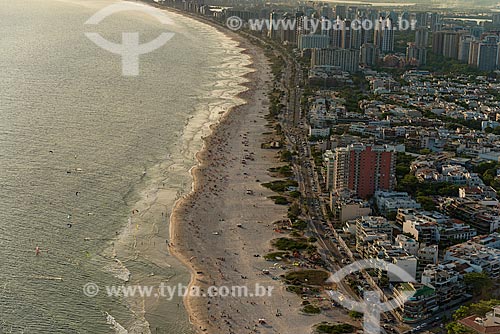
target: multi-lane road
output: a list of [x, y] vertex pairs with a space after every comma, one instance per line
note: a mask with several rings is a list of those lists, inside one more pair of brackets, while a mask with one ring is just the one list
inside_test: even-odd
[[[302, 117], [301, 103], [303, 92], [301, 87], [302, 75], [302, 69], [299, 63], [288, 54], [282, 53], [286, 66], [283, 74], [282, 89], [286, 93], [282, 102], [286, 107], [283, 114], [282, 123], [282, 128], [287, 140], [287, 149], [297, 153], [293, 159], [294, 171], [302, 196], [303, 211], [308, 219], [311, 234], [318, 240], [319, 250], [328, 270], [333, 273], [339, 270], [342, 265], [356, 260], [347, 245], [338, 234], [329, 218], [326, 200], [322, 195], [322, 190], [318, 173], [316, 172], [308, 140], [305, 115]], [[343, 281], [338, 285], [338, 290], [349, 298], [359, 300], [358, 294], [352, 290], [350, 285]], [[384, 293], [367, 273], [363, 271], [364, 281], [368, 283], [374, 291], [378, 291], [387, 300]], [[384, 315], [383, 320], [397, 322], [397, 315], [393, 312], [392, 317]]]
[[[333, 273], [340, 269], [340, 264], [333, 259], [341, 259], [343, 256], [336, 245], [332, 240], [333, 234], [332, 228], [326, 222], [325, 216], [326, 210], [319, 198], [321, 191], [317, 176], [315, 177], [310, 149], [307, 140], [307, 131], [304, 127], [305, 121], [302, 116], [301, 108], [302, 90], [301, 86], [302, 74], [302, 69], [296, 60], [286, 55], [284, 58], [286, 65], [283, 75], [284, 81], [287, 86], [283, 89], [286, 93], [282, 101], [286, 108], [283, 114], [282, 127], [287, 140], [287, 149], [298, 153], [293, 158], [293, 167], [302, 197], [302, 208], [308, 221], [311, 235], [315, 237], [320, 247], [319, 252], [329, 271]], [[338, 289], [348, 297], [358, 299], [358, 296], [345, 281], [340, 283]]]

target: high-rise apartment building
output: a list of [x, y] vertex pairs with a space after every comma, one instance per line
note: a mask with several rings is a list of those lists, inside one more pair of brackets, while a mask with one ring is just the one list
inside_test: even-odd
[[326, 167], [326, 186], [328, 190], [332, 189], [333, 183], [333, 170], [334, 172], [333, 166], [334, 168], [335, 155], [332, 151], [328, 150], [323, 155], [324, 159], [324, 163]]
[[314, 49], [316, 48], [321, 49], [328, 48], [329, 46], [329, 37], [325, 35], [307, 34], [308, 35], [303, 35], [299, 36], [298, 43], [298, 48], [302, 50], [305, 49]]
[[420, 27], [416, 29], [415, 36], [415, 44], [417, 48], [425, 48], [428, 46], [428, 42], [429, 34], [427, 27]]
[[356, 18], [358, 14], [358, 7], [354, 6], [349, 6], [348, 11], [347, 9], [347, 14], [346, 18], [352, 20]]
[[335, 155], [333, 179], [333, 190], [339, 190], [348, 189], [354, 191], [359, 197], [364, 198], [368, 197], [374, 194], [376, 190], [392, 190], [395, 185], [395, 153], [385, 146], [381, 146], [358, 144], [354, 144], [344, 147], [335, 149]]
[[374, 34], [374, 44], [383, 52], [390, 52], [394, 51], [394, 31], [391, 19], [380, 19], [375, 23]]
[[341, 48], [348, 49], [352, 48], [352, 38], [351, 21], [349, 20], [344, 20], [341, 32]]
[[343, 71], [350, 72], [356, 72], [359, 70], [360, 54], [360, 50], [350, 49], [311, 49], [311, 66], [332, 66], [337, 67]]
[[480, 39], [485, 30], [486, 29], [482, 26], [475, 26], [470, 28], [470, 34], [476, 38], [476, 39]]
[[500, 26], [500, 13], [496, 12], [497, 13], [492, 13], [492, 24], [496, 26]]
[[378, 49], [371, 43], [365, 43], [361, 46], [360, 51], [360, 64], [362, 65], [369, 66], [373, 66], [376, 64], [378, 56]]
[[467, 63], [469, 59], [469, 54], [471, 46], [471, 43], [475, 40], [473, 36], [469, 35], [462, 35], [459, 42], [458, 59], [459, 61]]
[[442, 55], [443, 54], [444, 40], [445, 31], [438, 31], [433, 33], [432, 44], [432, 52], [436, 54]]
[[437, 13], [432, 13], [430, 17], [430, 23], [431, 31], [435, 32], [441, 29], [441, 24], [440, 15]]
[[484, 71], [491, 71], [495, 70], [497, 66], [498, 52], [498, 35], [489, 35], [484, 38], [482, 42], [479, 43], [478, 56], [478, 61], [477, 66], [479, 70]]
[[347, 6], [343, 5], [337, 5], [335, 9], [335, 15], [341, 19], [345, 19], [347, 16], [347, 10], [348, 10]]
[[279, 36], [279, 27], [277, 26], [278, 22], [279, 15], [273, 11], [273, 12], [270, 13], [270, 23], [269, 27], [268, 36], [269, 37], [272, 39], [277, 39]]
[[427, 62], [427, 50], [429, 33], [427, 27], [417, 27], [415, 34], [415, 43], [408, 43], [408, 46], [406, 50], [406, 61], [412, 63], [416, 62], [420, 65], [425, 65]]
[[340, 48], [342, 45], [342, 35], [343, 21], [338, 19], [332, 22], [332, 29], [328, 30], [331, 37], [331, 47], [334, 48]]
[[295, 15], [295, 39], [298, 43], [299, 40], [301, 35], [303, 35], [308, 34], [308, 30], [307, 23], [308, 21], [305, 15], [301, 12], [297, 12]]
[[460, 37], [460, 33], [452, 31], [445, 33], [443, 41], [443, 56], [447, 57], [448, 58], [458, 59], [458, 49]]
[[472, 41], [470, 44], [469, 53], [469, 57], [468, 64], [472, 66], [476, 66], [477, 68], [478, 62], [479, 44], [480, 44], [479, 41]]
[[333, 18], [333, 9], [329, 6], [322, 6], [320, 13], [320, 14], [322, 17], [331, 18], [329, 19]]
[[367, 15], [367, 19], [374, 23], [378, 20], [379, 16], [380, 18], [379, 11], [377, 9], [369, 9]]
[[406, 50], [406, 60], [407, 62], [411, 62], [415, 61], [420, 65], [425, 65], [427, 62], [427, 50], [426, 48], [418, 47], [417, 48], [416, 43], [408, 43], [408, 46]]
[[359, 49], [364, 43], [368, 43], [370, 39], [369, 37], [370, 33], [372, 34], [374, 33], [370, 30], [364, 29], [361, 24], [355, 24], [357, 25], [352, 25], [351, 38], [351, 47], [355, 49]]
[[449, 58], [458, 59], [459, 51], [459, 44], [461, 36], [464, 32], [450, 31], [438, 31], [433, 33], [433, 38], [432, 49], [433, 53], [439, 54], [445, 57]]
[[428, 26], [428, 13], [426, 12], [419, 12], [415, 14], [416, 27], [423, 27], [427, 28]]

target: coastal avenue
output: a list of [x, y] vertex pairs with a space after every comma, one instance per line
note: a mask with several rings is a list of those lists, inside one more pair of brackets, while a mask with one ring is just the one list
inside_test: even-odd
[[[332, 241], [326, 236], [327, 232], [320, 221], [326, 221], [324, 212], [319, 209], [319, 202], [317, 194], [312, 189], [318, 189], [314, 179], [310, 177], [313, 173], [310, 161], [311, 157], [307, 141], [307, 133], [301, 125], [305, 124], [304, 120], [301, 116], [301, 105], [302, 91], [300, 87], [300, 79], [299, 74], [302, 74], [302, 69], [297, 61], [284, 53], [280, 53], [286, 62], [284, 77], [288, 87], [282, 90], [288, 93], [283, 100], [287, 106], [282, 123], [284, 132], [288, 142], [288, 149], [292, 150], [295, 148], [298, 153], [298, 157], [294, 157], [294, 170], [300, 190], [303, 195], [304, 200], [302, 204], [307, 208], [307, 213], [310, 229], [314, 237], [316, 237], [320, 246], [322, 259], [327, 265], [327, 269], [332, 273], [337, 271], [341, 268], [338, 263], [332, 260], [332, 258], [342, 258], [342, 255]], [[344, 280], [337, 287], [342, 293], [359, 301], [359, 297]]]
[[[295, 58], [284, 51], [280, 52], [286, 64], [281, 85], [285, 85], [282, 90], [286, 92], [283, 102], [286, 107], [282, 121], [283, 131], [287, 139], [287, 148], [291, 151], [295, 149], [299, 155], [293, 158], [294, 170], [300, 190], [303, 195], [303, 204], [306, 208], [310, 230], [320, 246], [322, 258], [327, 265], [327, 269], [332, 273], [338, 271], [341, 267], [340, 263], [331, 259], [344, 259], [350, 262], [356, 260], [348, 247], [336, 231], [328, 215], [325, 200], [321, 196], [321, 185], [314, 164], [308, 143], [307, 132], [304, 126], [306, 122], [305, 117], [302, 117], [301, 108], [302, 93], [301, 84], [302, 68]], [[361, 271], [362, 275], [374, 290], [379, 292], [384, 302], [389, 299], [366, 271]], [[337, 288], [344, 294], [355, 300], [361, 299], [344, 280]], [[383, 313], [382, 318], [383, 322], [395, 321], [399, 323], [396, 311], [391, 311], [392, 317]], [[345, 249], [341, 252], [338, 246], [331, 240], [336, 240]], [[272, 43], [274, 51], [281, 49]], [[271, 43], [258, 38], [267, 45]], [[387, 332], [381, 328], [382, 332]]]
[[[308, 177], [308, 173], [312, 174], [311, 164], [308, 162], [311, 157], [307, 143], [307, 133], [303, 127], [306, 121], [302, 118], [301, 107], [302, 92], [301, 85], [302, 68], [295, 58], [290, 55], [287, 51], [280, 46], [256, 36], [245, 33], [247, 36], [258, 40], [262, 43], [269, 46], [283, 58], [286, 64], [284, 69], [283, 78], [280, 83], [282, 91], [287, 92], [282, 100], [282, 104], [286, 106], [282, 120], [283, 131], [287, 139], [287, 147], [290, 151], [296, 149], [299, 153], [299, 158], [294, 158], [294, 170], [300, 190], [305, 200], [302, 204], [307, 207], [308, 219], [310, 229], [314, 237], [316, 237], [322, 251], [321, 254], [323, 260], [328, 266], [326, 269], [333, 273], [340, 269], [340, 265], [331, 259], [334, 258], [343, 258], [341, 254], [330, 238], [326, 237], [327, 232], [320, 222], [325, 220], [326, 215], [313, 204], [319, 202], [317, 196], [311, 189], [317, 189], [312, 180]], [[359, 301], [359, 297], [344, 280], [338, 287], [343, 293]]]
[[[305, 120], [302, 116], [301, 109], [302, 90], [301, 85], [302, 69], [300, 65], [293, 56], [291, 56], [287, 50], [272, 41], [265, 40], [260, 37], [241, 31], [239, 31], [247, 37], [258, 41], [262, 44], [270, 47], [283, 58], [286, 64], [283, 75], [284, 80], [280, 82], [281, 88], [286, 94], [282, 100], [282, 104], [286, 106], [282, 120], [282, 128], [287, 140], [287, 147], [290, 151], [295, 149], [299, 153], [298, 158], [294, 157], [293, 167], [300, 190], [303, 195], [304, 200], [302, 204], [307, 207], [308, 220], [311, 233], [316, 237], [322, 251], [321, 254], [322, 258], [327, 265], [327, 270], [333, 273], [339, 270], [342, 267], [332, 259], [337, 258], [337, 259], [344, 257], [337, 247], [327, 235], [327, 232], [321, 222], [326, 222], [326, 211], [321, 210], [319, 206], [320, 201], [318, 195], [320, 193], [319, 182], [316, 186], [315, 180], [311, 179], [310, 175], [314, 175], [313, 170], [309, 161], [311, 157], [307, 141], [307, 132], [304, 128]], [[358, 296], [344, 280], [336, 288], [351, 299], [360, 300]], [[314, 193], [313, 189], [317, 189], [318, 193]]]

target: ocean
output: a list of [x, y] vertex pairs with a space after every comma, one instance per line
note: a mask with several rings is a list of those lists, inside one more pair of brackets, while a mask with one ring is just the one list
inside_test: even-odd
[[[189, 172], [196, 163], [195, 155], [203, 146], [202, 138], [210, 133], [210, 126], [232, 107], [243, 102], [235, 96], [245, 89], [242, 85], [250, 60], [235, 42], [214, 28], [174, 13], [165, 13], [174, 23], [166, 26], [147, 14], [131, 11], [115, 13], [94, 27], [83, 24], [99, 10], [117, 1], [106, 0], [18, 0], [2, 1], [0, 15], [0, 333], [193, 333], [180, 298], [107, 296], [106, 287], [126, 285], [150, 286], [188, 284], [190, 272], [167, 252], [169, 218], [175, 201], [191, 190], [192, 179]], [[138, 76], [123, 76], [120, 56], [101, 49], [85, 36], [84, 32], [97, 32], [110, 41], [120, 43], [123, 32], [139, 32], [141, 44], [151, 40], [166, 31], [175, 33], [174, 37], [158, 50], [140, 56]], [[83, 289], [93, 283], [100, 289], [95, 297], [86, 296]], [[38, 246], [40, 255], [34, 253]]]

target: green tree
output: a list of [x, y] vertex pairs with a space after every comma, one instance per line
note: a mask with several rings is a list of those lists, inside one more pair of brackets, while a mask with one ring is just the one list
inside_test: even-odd
[[292, 159], [292, 153], [289, 151], [283, 151], [281, 154], [281, 159], [284, 161], [291, 161]]
[[397, 216], [397, 212], [395, 211], [391, 211], [386, 214], [386, 218], [390, 221], [395, 221]]
[[403, 191], [410, 192], [408, 193], [413, 193], [416, 188], [417, 188], [419, 183], [417, 178], [413, 175], [412, 174], [408, 174], [403, 177], [403, 179], [399, 182], [398, 186], [398, 190]]
[[471, 272], [473, 273], [468, 273], [464, 275], [464, 281], [467, 286], [472, 290], [475, 295], [479, 295], [488, 294], [490, 290], [493, 285], [491, 278], [485, 273], [481, 273]]
[[491, 182], [490, 186], [492, 186], [495, 190], [500, 191], [500, 180], [497, 178], [496, 178]]
[[486, 185], [491, 185], [491, 184], [494, 180], [496, 176], [496, 169], [489, 169], [487, 170], [486, 170], [482, 176], [483, 176], [483, 180]]
[[452, 322], [446, 325], [447, 333], [450, 334], [459, 334], [474, 333], [470, 330], [469, 330], [464, 326], [459, 323], [455, 322]]
[[301, 211], [300, 207], [297, 203], [293, 203], [290, 207], [289, 210], [292, 214], [296, 215], [300, 215]]
[[421, 149], [419, 152], [420, 154], [425, 155], [430, 154], [431, 152], [431, 150], [427, 148], [423, 148], [425, 149]]
[[354, 319], [359, 319], [363, 317], [363, 314], [359, 312], [355, 311], [350, 311], [349, 314], [350, 317]]
[[304, 230], [306, 229], [308, 225], [305, 221], [301, 220], [298, 220], [292, 223], [292, 228], [294, 228], [300, 230]]
[[395, 168], [397, 177], [400, 178], [404, 177], [406, 174], [410, 173], [410, 169], [408, 165], [402, 164], [397, 164]]
[[462, 305], [453, 315], [454, 320], [458, 320], [471, 315], [477, 315], [482, 317], [494, 307], [499, 304], [500, 304], [500, 300], [494, 299], [488, 300], [482, 300], [477, 303], [475, 303], [468, 305]]
[[496, 162], [492, 161], [488, 161], [486, 162], [482, 162], [477, 165], [473, 167], [473, 171], [481, 175], [485, 173], [488, 169], [496, 168]]
[[348, 324], [337, 324], [319, 323], [316, 328], [319, 333], [331, 334], [335, 334], [352, 333], [355, 329], [352, 325]]
[[459, 190], [459, 186], [452, 184], [445, 184], [447, 183], [440, 185], [437, 189], [437, 193], [442, 196], [458, 196]]
[[453, 317], [455, 319], [460, 319], [465, 317], [469, 315], [470, 311], [470, 309], [468, 306], [464, 305], [462, 305], [454, 312]]
[[430, 198], [426, 196], [419, 196], [416, 198], [417, 202], [421, 204], [423, 209], [427, 211], [432, 211], [436, 210], [436, 206], [433, 200]]

